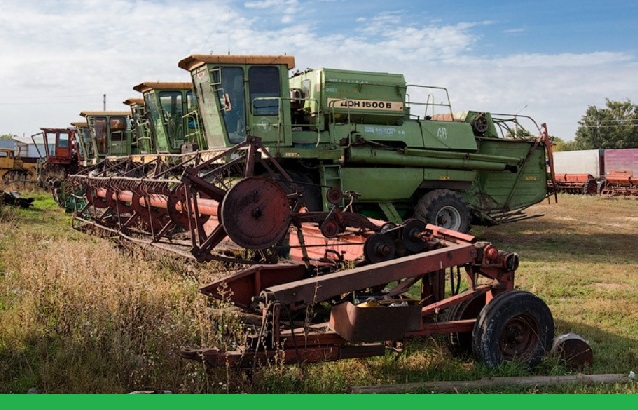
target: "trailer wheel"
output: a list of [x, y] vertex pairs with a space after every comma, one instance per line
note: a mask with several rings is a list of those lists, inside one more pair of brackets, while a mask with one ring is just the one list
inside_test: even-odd
[[[451, 321], [464, 320], [477, 318], [484, 306], [486, 298], [484, 293], [480, 293], [475, 295], [470, 299], [449, 308], [445, 314], [445, 321]], [[445, 340], [448, 348], [454, 357], [470, 357], [472, 354], [472, 331], [466, 332], [458, 332], [447, 335]]]
[[504, 362], [515, 361], [525, 363], [531, 367], [536, 366], [551, 349], [554, 336], [554, 322], [551, 312], [543, 300], [531, 293], [526, 291], [514, 290], [499, 295], [484, 307], [481, 311], [472, 332], [472, 347], [475, 357], [490, 367], [494, 367]]
[[470, 229], [470, 223], [471, 217], [469, 209], [464, 203], [458, 194], [447, 189], [438, 189], [429, 192], [420, 198], [415, 208], [415, 217], [424, 221], [424, 222], [463, 233], [468, 233]]

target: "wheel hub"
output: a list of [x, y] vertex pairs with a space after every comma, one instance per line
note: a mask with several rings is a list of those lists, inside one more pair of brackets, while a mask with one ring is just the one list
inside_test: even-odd
[[456, 230], [460, 229], [461, 223], [461, 216], [459, 212], [456, 208], [449, 206], [445, 206], [440, 209], [436, 216], [436, 225], [440, 226], [447, 229]]
[[222, 201], [220, 214], [223, 226], [231, 240], [237, 244], [248, 249], [256, 250], [268, 248], [278, 243], [284, 236], [289, 228], [291, 216], [291, 210], [287, 195], [279, 183], [267, 178], [251, 177], [242, 180], [231, 188]]

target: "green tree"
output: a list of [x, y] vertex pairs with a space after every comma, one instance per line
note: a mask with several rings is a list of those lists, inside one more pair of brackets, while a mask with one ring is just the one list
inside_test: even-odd
[[5, 134], [7, 135], [2, 135], [1, 134], [0, 139], [5, 140], [10, 140], [18, 136], [10, 134]]
[[556, 151], [569, 151], [576, 150], [576, 141], [565, 141], [558, 137], [551, 137], [553, 145], [553, 150]]
[[632, 104], [630, 100], [622, 102], [606, 99], [606, 108], [598, 108], [594, 106], [589, 106], [586, 113], [579, 122], [579, 127], [576, 133], [575, 141], [577, 149], [601, 149], [638, 148], [638, 106]]
[[524, 128], [518, 124], [517, 124], [512, 128], [508, 128], [508, 129], [505, 135], [508, 138], [524, 138], [532, 136], [531, 132]]

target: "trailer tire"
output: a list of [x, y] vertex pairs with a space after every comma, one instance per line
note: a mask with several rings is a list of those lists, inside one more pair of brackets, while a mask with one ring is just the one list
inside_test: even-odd
[[[486, 296], [483, 292], [475, 295], [471, 298], [457, 305], [450, 307], [445, 313], [444, 320], [449, 321], [476, 319], [485, 305]], [[454, 357], [468, 358], [472, 356], [472, 331], [466, 332], [456, 332], [448, 334], [445, 339], [448, 349]]]
[[504, 362], [516, 361], [527, 364], [530, 368], [536, 366], [551, 349], [554, 337], [554, 321], [550, 310], [542, 299], [527, 291], [513, 290], [498, 295], [481, 310], [472, 332], [472, 348], [476, 359], [483, 362], [490, 367], [495, 367]]
[[432, 224], [463, 233], [468, 233], [470, 229], [471, 214], [468, 208], [460, 197], [456, 192], [446, 189], [438, 189], [429, 192], [420, 198], [415, 208], [415, 217], [422, 220], [427, 223]]

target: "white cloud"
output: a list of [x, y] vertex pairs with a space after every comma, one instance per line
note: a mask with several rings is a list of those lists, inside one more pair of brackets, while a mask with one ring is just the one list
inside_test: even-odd
[[259, 1], [248, 1], [243, 5], [247, 8], [262, 9], [267, 9], [279, 7], [283, 6], [287, 6], [296, 4], [298, 2], [295, 0], [263, 0]]
[[0, 102], [0, 133], [31, 134], [46, 126], [65, 126], [78, 119], [80, 110], [101, 109], [103, 93], [107, 95], [107, 109], [125, 110], [122, 100], [138, 95], [131, 87], [143, 81], [189, 81], [189, 74], [177, 67], [178, 61], [190, 54], [200, 53], [269, 54], [290, 54], [295, 56], [299, 68], [325, 67], [404, 73], [408, 83], [449, 87], [455, 111], [482, 110], [514, 113], [527, 106], [522, 112], [548, 123], [550, 132], [565, 139], [572, 139], [579, 120], [589, 105], [604, 105], [605, 98], [624, 100], [638, 93], [638, 84], [627, 79], [635, 77], [637, 63], [634, 55], [613, 52], [542, 54], [487, 55], [484, 51], [482, 33], [484, 27], [497, 24], [491, 21], [448, 22], [431, 19], [422, 25], [407, 17], [407, 11], [367, 14], [348, 8], [349, 2], [330, 2], [330, 7], [318, 10], [317, 3], [292, 0], [230, 1], [192, 0], [188, 3], [145, 0], [42, 1], [0, 2], [0, 80], [3, 86]]

